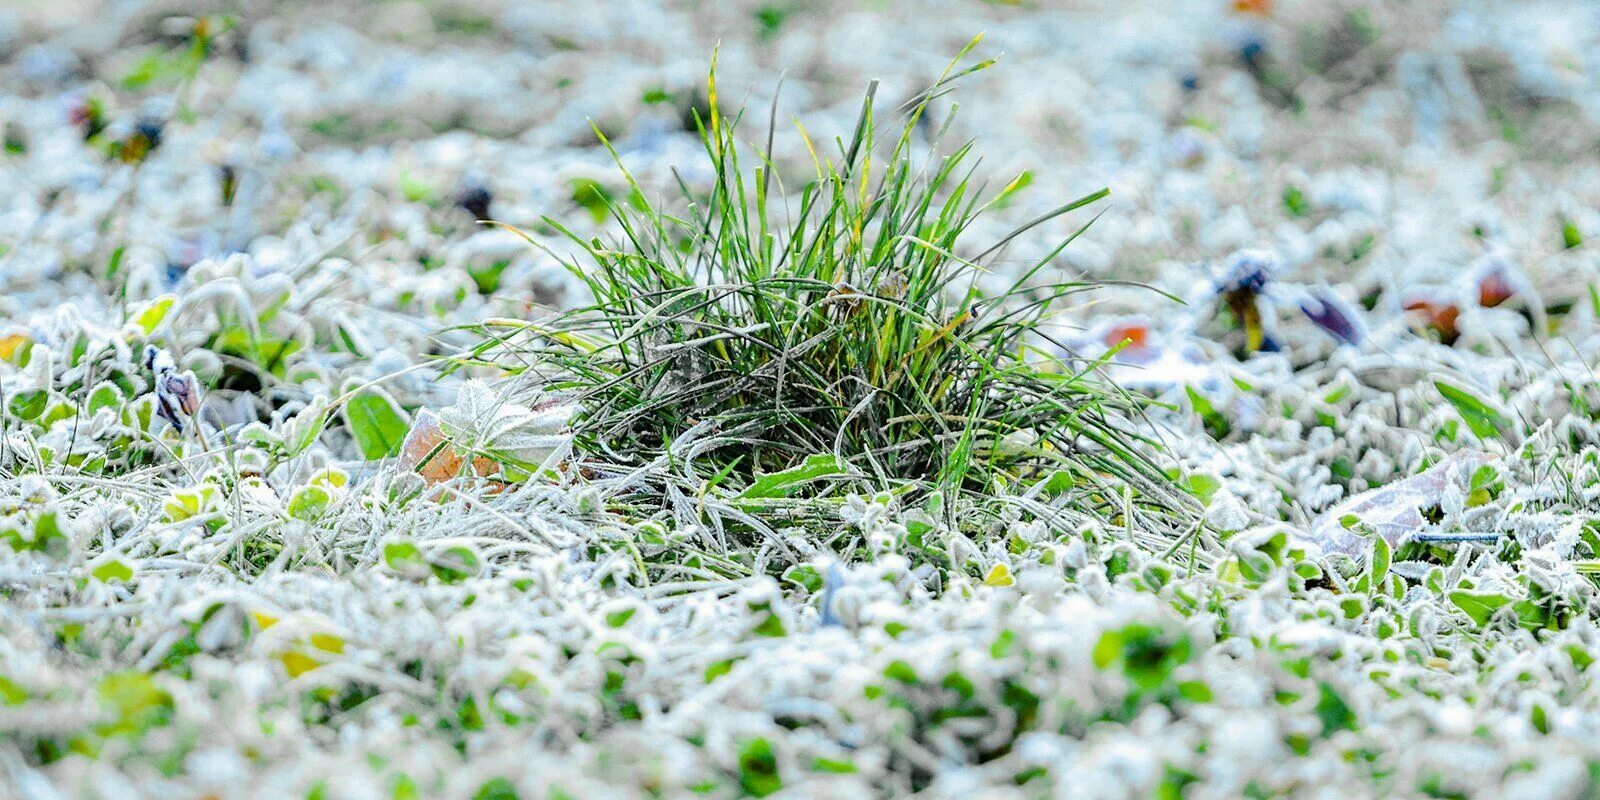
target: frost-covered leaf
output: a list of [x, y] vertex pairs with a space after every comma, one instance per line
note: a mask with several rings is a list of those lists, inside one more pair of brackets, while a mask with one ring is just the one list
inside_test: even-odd
[[457, 583], [477, 575], [481, 568], [481, 560], [477, 553], [467, 546], [459, 545], [446, 548], [429, 556], [428, 561], [434, 575], [440, 580], [446, 583]]
[[31, 338], [24, 334], [11, 334], [0, 337], [0, 358], [15, 365], [22, 365], [25, 361], [33, 343]]
[[1364, 328], [1357, 313], [1335, 293], [1325, 288], [1317, 288], [1308, 291], [1300, 302], [1301, 311], [1323, 331], [1341, 343], [1355, 345], [1361, 344], [1364, 334]]
[[396, 572], [408, 577], [422, 577], [428, 573], [429, 568], [420, 549], [413, 542], [399, 541], [385, 544], [383, 550], [384, 564]]
[[296, 489], [291, 495], [286, 508], [287, 512], [290, 517], [304, 521], [314, 521], [325, 513], [332, 502], [332, 493], [322, 485], [311, 484]]
[[1467, 390], [1453, 385], [1437, 378], [1434, 383], [1441, 396], [1454, 407], [1468, 427], [1479, 439], [1487, 441], [1494, 438], [1506, 436], [1511, 429], [1511, 423], [1509, 419], [1486, 400]]
[[1469, 484], [1473, 470], [1487, 461], [1487, 455], [1460, 451], [1421, 473], [1354, 496], [1324, 512], [1312, 526], [1311, 539], [1325, 551], [1355, 556], [1363, 552], [1362, 537], [1353, 530], [1354, 522], [1369, 526], [1393, 548], [1428, 524], [1423, 511], [1440, 506], [1447, 488], [1454, 486], [1464, 492]]
[[103, 408], [117, 409], [123, 400], [123, 393], [117, 385], [109, 382], [101, 382], [94, 387], [90, 394], [86, 411], [91, 414]]
[[345, 406], [343, 412], [351, 432], [364, 458], [371, 460], [386, 458], [399, 452], [408, 430], [408, 424], [405, 414], [387, 393], [378, 388], [368, 388], [353, 396]]
[[993, 565], [987, 573], [983, 581], [985, 586], [994, 587], [1005, 587], [1014, 585], [1015, 581], [1008, 566], [1003, 561]]
[[10, 397], [7, 407], [8, 412], [21, 420], [33, 420], [40, 417], [45, 411], [49, 398], [49, 393], [42, 389], [20, 392]]
[[329, 403], [325, 397], [318, 396], [295, 416], [284, 422], [283, 440], [288, 455], [298, 455], [311, 447], [323, 431], [329, 416]]
[[[403, 468], [417, 471], [429, 484], [437, 484], [462, 476], [465, 472], [466, 459], [453, 443], [448, 440], [434, 412], [424, 409], [416, 414], [401, 449], [400, 462]], [[472, 458], [472, 473], [482, 477], [493, 475], [497, 470], [497, 465], [487, 457]]]
[[128, 561], [122, 558], [112, 556], [99, 559], [91, 568], [90, 574], [97, 580], [104, 583], [109, 583], [114, 580], [124, 582], [130, 581], [135, 573], [133, 565]]
[[829, 454], [815, 454], [808, 457], [799, 465], [778, 472], [760, 475], [738, 497], [745, 499], [760, 499], [784, 497], [808, 483], [833, 475], [844, 474], [849, 471], [848, 465], [837, 457]]
[[561, 404], [535, 409], [498, 395], [485, 382], [473, 380], [464, 383], [459, 392], [456, 403], [439, 411], [438, 422], [444, 434], [458, 449], [488, 456], [494, 460], [524, 469], [536, 469], [542, 466], [571, 439], [564, 432], [575, 410], [570, 406]]
[[176, 296], [171, 294], [165, 294], [153, 300], [137, 312], [133, 318], [133, 322], [144, 335], [148, 336], [154, 333], [166, 319], [176, 300]]
[[1465, 590], [1456, 590], [1449, 593], [1449, 599], [1458, 608], [1467, 614], [1480, 627], [1486, 624], [1495, 611], [1512, 602], [1513, 598], [1503, 593]]

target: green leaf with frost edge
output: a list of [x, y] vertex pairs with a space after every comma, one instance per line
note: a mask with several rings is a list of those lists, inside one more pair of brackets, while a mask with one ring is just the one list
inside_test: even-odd
[[802, 464], [782, 471], [761, 475], [737, 496], [742, 499], [763, 499], [785, 497], [805, 484], [833, 475], [848, 474], [848, 466], [840, 459], [833, 455], [816, 454], [807, 457]]
[[1486, 440], [1497, 437], [1504, 438], [1511, 426], [1510, 420], [1484, 400], [1468, 391], [1436, 378], [1434, 383], [1441, 396], [1455, 408], [1471, 431], [1481, 439]]
[[404, 413], [390, 396], [378, 389], [368, 389], [359, 393], [346, 404], [343, 412], [352, 434], [364, 458], [368, 460], [377, 460], [397, 454], [410, 427]]

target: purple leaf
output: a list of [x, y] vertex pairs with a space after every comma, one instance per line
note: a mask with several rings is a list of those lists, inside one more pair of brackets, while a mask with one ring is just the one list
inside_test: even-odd
[[1344, 344], [1358, 345], [1363, 337], [1363, 327], [1353, 309], [1331, 292], [1313, 289], [1300, 302], [1300, 308], [1307, 317], [1320, 328], [1334, 338]]

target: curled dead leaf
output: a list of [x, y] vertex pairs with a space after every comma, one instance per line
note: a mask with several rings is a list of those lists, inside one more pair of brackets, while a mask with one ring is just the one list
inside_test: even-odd
[[[445, 436], [437, 415], [430, 410], [424, 409], [417, 413], [401, 448], [400, 461], [403, 468], [414, 470], [430, 485], [436, 485], [463, 475], [466, 458]], [[472, 473], [479, 477], [489, 477], [500, 473], [499, 465], [487, 457], [479, 456], [472, 459]]]

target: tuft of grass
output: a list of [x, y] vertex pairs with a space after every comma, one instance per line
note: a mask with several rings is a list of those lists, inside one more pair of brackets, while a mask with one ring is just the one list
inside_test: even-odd
[[613, 240], [582, 237], [552, 218], [543, 220], [577, 250], [569, 257], [541, 244], [589, 288], [593, 303], [534, 322], [495, 320], [481, 326], [486, 342], [464, 364], [491, 363], [577, 398], [576, 451], [587, 474], [628, 476], [613, 501], [645, 514], [653, 507], [705, 516], [725, 538], [726, 526], [768, 534], [853, 492], [924, 503], [947, 528], [981, 532], [1022, 513], [1067, 526], [1100, 519], [1162, 542], [1192, 501], [1173, 486], [1149, 455], [1156, 444], [1131, 430], [1140, 403], [1097, 374], [1098, 363], [1071, 359], [1042, 329], [1093, 282], [1046, 280], [1050, 263], [1083, 227], [1031, 262], [1005, 290], [985, 296], [976, 280], [1022, 233], [1108, 196], [1104, 188], [1062, 205], [985, 247], [974, 246], [967, 231], [1025, 181], [1025, 177], [991, 193], [975, 178], [971, 141], [944, 150], [949, 121], [928, 137], [929, 104], [962, 76], [987, 67], [993, 60], [958, 69], [974, 39], [933, 86], [896, 111], [890, 135], [880, 131], [874, 85], [868, 89], [852, 136], [830, 157], [801, 130], [815, 173], [797, 194], [786, 194], [772, 161], [772, 133], [758, 152], [740, 143], [741, 114], [725, 115], [718, 104], [714, 58], [709, 81], [709, 115], [698, 122], [713, 180], [706, 191], [679, 180], [682, 198], [668, 209], [651, 202], [623, 167], [632, 194], [626, 204], [603, 198], [618, 234]]

